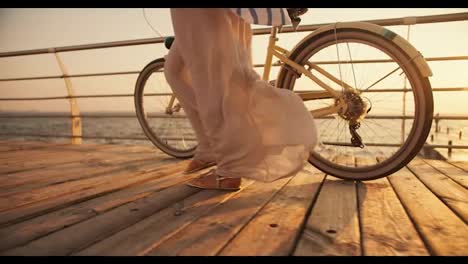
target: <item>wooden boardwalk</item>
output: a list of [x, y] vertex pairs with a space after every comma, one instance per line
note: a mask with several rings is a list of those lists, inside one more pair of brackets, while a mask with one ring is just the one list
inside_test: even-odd
[[50, 143], [1, 141], [0, 149], [0, 255], [257, 255], [337, 255], [344, 256], [367, 255], [468, 255], [468, 162], [451, 163], [446, 161], [415, 159], [405, 168], [386, 178], [365, 182], [344, 181], [327, 175], [310, 166], [295, 176], [270, 183], [264, 183], [245, 180], [240, 191], [232, 193], [191, 188], [182, 183], [200, 174], [183, 175], [182, 171], [188, 162], [174, 159], [151, 147], [114, 145], [77, 145]]

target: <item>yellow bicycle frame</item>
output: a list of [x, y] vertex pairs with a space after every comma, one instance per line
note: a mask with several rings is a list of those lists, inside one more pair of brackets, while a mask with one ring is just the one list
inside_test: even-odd
[[[353, 89], [350, 85], [338, 79], [317, 65], [309, 62], [305, 64], [310, 68], [308, 69], [296, 63], [288, 58], [290, 51], [275, 44], [279, 39], [276, 37], [279, 27], [272, 27], [269, 40], [263, 76], [263, 80], [268, 81], [271, 69], [273, 58], [273, 56], [277, 57], [282, 63], [289, 66], [298, 72], [303, 74], [323, 88], [326, 91], [312, 91], [296, 92], [302, 99], [304, 101], [329, 98], [333, 98], [338, 99], [342, 96], [342, 92], [334, 89], [323, 82], [311, 73], [312, 68], [334, 82], [342, 86], [344, 90]], [[317, 109], [310, 111], [314, 118], [321, 117], [331, 114], [336, 113], [341, 109], [345, 108], [344, 100], [339, 100], [340, 103], [327, 107]]]

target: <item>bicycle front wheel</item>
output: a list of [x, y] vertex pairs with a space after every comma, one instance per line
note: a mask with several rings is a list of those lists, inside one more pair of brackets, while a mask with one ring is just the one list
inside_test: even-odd
[[177, 158], [188, 158], [193, 157], [197, 144], [196, 136], [190, 123], [183, 110], [174, 96], [172, 91], [164, 76], [164, 59], [160, 58], [148, 64], [141, 72], [138, 77], [135, 88], [134, 95], [136, 115], [145, 134], [155, 146], [167, 154]]
[[[349, 127], [350, 121], [348, 117], [353, 113], [337, 113], [315, 119], [318, 127], [320, 142], [309, 158], [310, 163], [326, 173], [343, 179], [360, 180], [369, 180], [387, 176], [405, 166], [420, 150], [425, 142], [431, 127], [433, 112], [433, 100], [429, 79], [423, 76], [410, 57], [392, 41], [380, 35], [371, 32], [348, 28], [329, 31], [308, 40], [307, 44], [291, 53], [290, 59], [304, 66], [323, 82], [330, 86], [336, 91], [343, 92], [345, 84], [350, 87], [360, 96], [352, 96], [353, 99], [347, 102], [348, 109], [356, 109], [365, 104], [371, 108], [356, 130], [362, 139], [363, 148], [357, 147], [351, 144], [352, 134]], [[314, 91], [324, 91], [322, 87], [304, 75], [300, 75], [283, 66], [278, 77], [277, 86], [299, 92]], [[338, 104], [335, 98], [329, 97], [304, 102], [309, 110]], [[330, 74], [336, 79], [331, 80]]]

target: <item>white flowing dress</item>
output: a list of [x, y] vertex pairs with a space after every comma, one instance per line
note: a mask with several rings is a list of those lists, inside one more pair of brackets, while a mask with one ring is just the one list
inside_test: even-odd
[[[269, 19], [269, 11], [264, 12], [265, 16], [256, 7], [258, 20], [254, 21], [249, 10], [223, 8], [189, 9], [173, 8], [171, 14], [175, 35], [175, 40], [166, 58], [165, 69], [165, 76], [189, 119], [198, 139], [198, 147], [194, 158], [204, 161], [217, 161], [216, 173], [221, 176], [234, 178], [241, 177], [267, 182], [294, 175], [302, 169], [307, 161], [310, 152], [317, 143], [317, 132], [313, 118], [307, 110], [299, 96], [289, 90], [276, 88], [261, 79], [253, 67], [251, 54], [252, 22], [260, 23], [266, 21], [272, 24], [283, 23], [281, 12], [273, 8]], [[288, 17], [284, 23], [290, 22]]]

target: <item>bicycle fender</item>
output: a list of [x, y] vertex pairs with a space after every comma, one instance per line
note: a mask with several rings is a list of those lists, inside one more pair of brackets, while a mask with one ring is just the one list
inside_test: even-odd
[[381, 36], [393, 42], [405, 52], [413, 61], [423, 76], [426, 77], [432, 76], [433, 74], [428, 64], [421, 53], [411, 44], [408, 41], [392, 31], [388, 29], [378, 25], [366, 22], [338, 22], [332, 24], [321, 27], [305, 37], [293, 48], [291, 54], [294, 54], [295, 49], [300, 49], [303, 45], [307, 45], [311, 39], [315, 38], [324, 33], [330, 31], [345, 29], [350, 29], [370, 32]]

